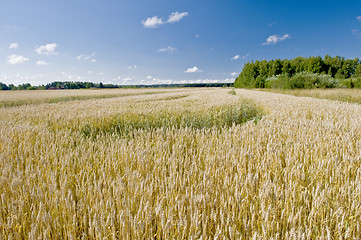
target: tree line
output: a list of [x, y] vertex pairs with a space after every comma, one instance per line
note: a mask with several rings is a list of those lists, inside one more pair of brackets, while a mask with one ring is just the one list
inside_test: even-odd
[[298, 88], [323, 88], [346, 87], [352, 88], [354, 87], [361, 88], [361, 63], [358, 58], [352, 59], [346, 59], [343, 57], [338, 56], [332, 57], [326, 54], [323, 58], [319, 56], [306, 58], [302, 57], [297, 57], [293, 59], [282, 59], [256, 61], [252, 61], [245, 64], [242, 71], [238, 77], [236, 78], [234, 86], [241, 88], [283, 88], [287, 89]]
[[176, 88], [199, 87], [233, 87], [235, 83], [200, 83], [178, 84], [167, 84], [145, 85], [122, 85], [108, 84], [88, 82], [67, 82], [55, 81], [45, 85], [33, 86], [29, 83], [20, 84], [16, 87], [13, 83], [8, 85], [7, 84], [0, 82], [0, 90], [42, 90], [65, 89], [88, 89], [119, 88]]

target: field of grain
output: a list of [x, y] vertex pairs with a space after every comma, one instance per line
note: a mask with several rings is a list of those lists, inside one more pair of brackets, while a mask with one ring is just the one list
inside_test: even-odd
[[[0, 111], [0, 239], [241, 239], [357, 239], [361, 237], [361, 105], [240, 89], [181, 89], [171, 90], [163, 89], [146, 95], [147, 90], [137, 90], [137, 94], [123, 90], [114, 90], [114, 97], [82, 98], [56, 102], [45, 101], [32, 103], [38, 92], [34, 91], [22, 100], [30, 104], [4, 106]], [[0, 101], [17, 101], [10, 97], [4, 98], [0, 94]], [[92, 93], [82, 90], [79, 95]]]
[[354, 89], [338, 88], [334, 88], [332, 89], [294, 89], [290, 90], [276, 89], [261, 89], [264, 91], [287, 94], [300, 97], [310, 97], [322, 99], [326, 99], [344, 102], [355, 103], [361, 104], [361, 89]]

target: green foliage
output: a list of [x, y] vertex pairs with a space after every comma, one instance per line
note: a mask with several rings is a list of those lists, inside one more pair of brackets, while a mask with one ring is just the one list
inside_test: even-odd
[[268, 88], [286, 89], [292, 88], [290, 86], [289, 78], [286, 74], [282, 74], [280, 75], [273, 76], [267, 79], [265, 83], [265, 87]]
[[356, 87], [360, 86], [356, 77], [361, 77], [361, 63], [358, 58], [352, 59], [347, 59], [338, 56], [334, 57], [327, 55], [323, 58], [319, 56], [306, 58], [298, 57], [290, 60], [286, 59], [282, 60], [278, 59], [269, 61], [264, 60], [260, 61], [254, 61], [246, 63], [242, 71], [236, 80], [234, 86], [238, 88], [278, 88], [282, 89], [305, 88], [313, 88]]
[[301, 72], [303, 73], [298, 73], [291, 77], [287, 74], [284, 73], [279, 75], [273, 76], [267, 79], [265, 87], [267, 88], [286, 89], [299, 89], [303, 88], [307, 89], [316, 88], [333, 88], [339, 86], [339, 81], [326, 74], [319, 74], [315, 73]]

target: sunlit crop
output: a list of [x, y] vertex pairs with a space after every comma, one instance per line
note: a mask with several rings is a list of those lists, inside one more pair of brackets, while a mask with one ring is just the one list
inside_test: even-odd
[[130, 90], [118, 90], [121, 97], [85, 99], [54, 103], [45, 102], [29, 105], [2, 108], [0, 114], [0, 239], [216, 239], [356, 239], [361, 237], [361, 163], [361, 107], [357, 105], [257, 91], [237, 89], [231, 95], [229, 89], [184, 89], [170, 90], [162, 89], [161, 92], [145, 95], [146, 90], [138, 90], [137, 95], [126, 95]]
[[312, 97], [322, 99], [336, 100], [337, 101], [353, 103], [357, 103], [361, 104], [361, 90], [359, 89], [354, 89], [339, 88], [335, 89], [300, 89], [292, 90], [272, 89], [268, 89], [263, 91], [280, 93], [292, 95], [300, 97]]

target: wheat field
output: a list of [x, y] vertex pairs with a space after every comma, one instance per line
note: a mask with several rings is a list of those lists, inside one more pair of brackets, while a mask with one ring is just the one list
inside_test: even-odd
[[265, 91], [278, 93], [287, 94], [300, 97], [312, 97], [322, 99], [326, 99], [344, 102], [355, 103], [361, 104], [361, 90], [359, 89], [333, 88], [331, 89], [293, 89], [289, 90], [279, 89], [262, 89], [262, 91]]
[[38, 97], [39, 92], [33, 91], [18, 98], [1, 93], [0, 101], [7, 102], [0, 111], [0, 239], [359, 239], [361, 234], [361, 105], [241, 89], [220, 89], [170, 89], [150, 90], [118, 90], [97, 94], [102, 97], [68, 98], [72, 96], [95, 95], [88, 91], [70, 91], [66, 101], [32, 100], [62, 97], [63, 92], [54, 92], [52, 96]]

